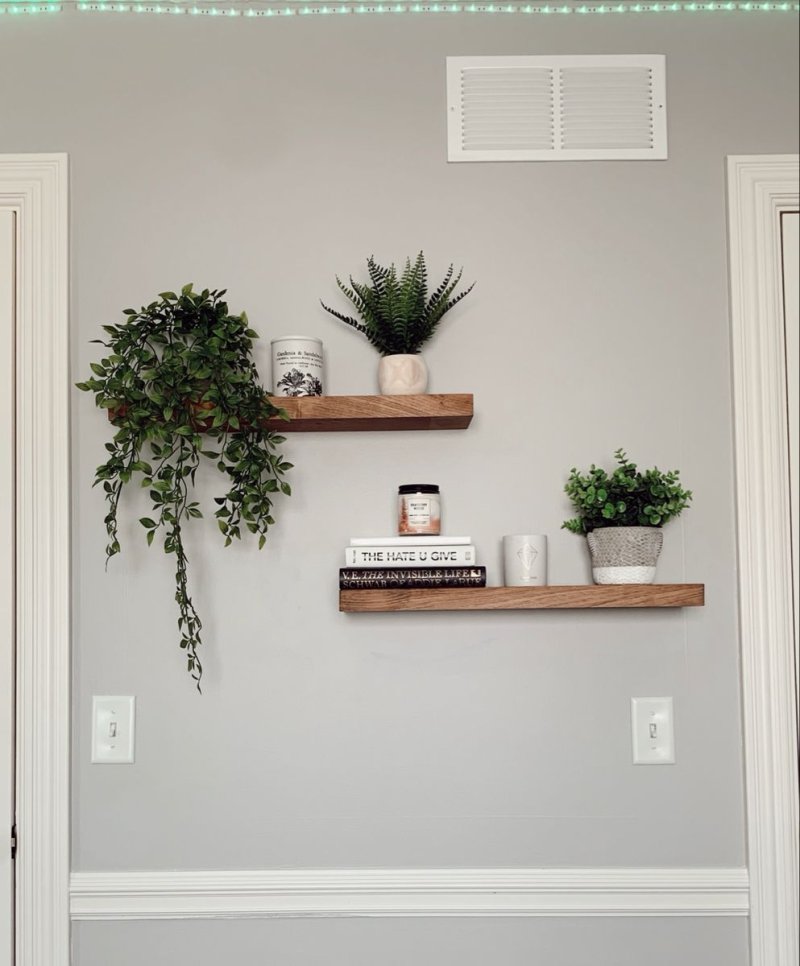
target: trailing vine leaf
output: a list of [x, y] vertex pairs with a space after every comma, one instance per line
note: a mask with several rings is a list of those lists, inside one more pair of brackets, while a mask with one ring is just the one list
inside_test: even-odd
[[456, 296], [452, 297], [461, 279], [462, 270], [454, 277], [454, 267], [450, 266], [444, 279], [429, 297], [427, 271], [424, 255], [421, 250], [413, 262], [407, 258], [400, 276], [394, 263], [387, 268], [378, 264], [371, 255], [366, 261], [370, 284], [356, 282], [351, 275], [349, 286], [336, 277], [338, 287], [354, 306], [361, 321], [321, 302], [323, 308], [334, 317], [363, 334], [381, 355], [402, 354], [417, 354], [425, 343], [430, 339], [444, 315], [472, 291], [475, 282]]
[[257, 535], [260, 549], [273, 522], [273, 503], [276, 493], [291, 494], [284, 476], [293, 466], [276, 450], [286, 439], [264, 425], [269, 417], [289, 418], [267, 398], [251, 355], [256, 332], [249, 327], [246, 314], [230, 315], [223, 290], [194, 291], [192, 284], [183, 286], [179, 295], [167, 291], [141, 310], [125, 309], [123, 324], [103, 326], [107, 340], [96, 340], [110, 351], [104, 359], [90, 364], [93, 375], [76, 388], [94, 394], [97, 407], [107, 410], [116, 430], [111, 442], [104, 444], [109, 458], [96, 469], [95, 485], [102, 484], [108, 507], [104, 520], [107, 533], [107, 559], [119, 553], [118, 512], [123, 487], [138, 475], [141, 486], [149, 491], [153, 515], [139, 518], [149, 546], [160, 532], [165, 553], [174, 554], [180, 649], [185, 651], [188, 671], [200, 687], [202, 664], [198, 653], [203, 626], [189, 592], [188, 561], [183, 542], [183, 528], [188, 520], [203, 516], [198, 503], [190, 498], [201, 457], [212, 461], [227, 480], [227, 492], [217, 499], [216, 520], [227, 546], [244, 531]]

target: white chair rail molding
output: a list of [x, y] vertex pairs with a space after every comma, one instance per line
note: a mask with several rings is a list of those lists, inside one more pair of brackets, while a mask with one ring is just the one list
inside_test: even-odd
[[71, 879], [71, 917], [73, 921], [112, 920], [252, 918], [311, 916], [338, 917], [369, 917], [650, 916], [746, 916], [749, 910], [747, 870], [743, 868], [658, 868], [484, 869], [343, 869], [301, 870], [75, 872]]

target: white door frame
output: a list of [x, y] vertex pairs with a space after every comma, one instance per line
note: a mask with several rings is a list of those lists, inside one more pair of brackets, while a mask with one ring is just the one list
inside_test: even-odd
[[798, 959], [798, 744], [793, 643], [792, 568], [789, 521], [790, 491], [782, 296], [780, 214], [798, 208], [798, 156], [738, 156], [728, 158], [728, 185], [734, 417], [735, 435], [741, 653], [748, 852], [751, 898], [751, 966], [796, 966]]
[[67, 157], [63, 154], [45, 155], [0, 155], [0, 205], [17, 213], [17, 325], [16, 348], [17, 550], [16, 565], [17, 587], [17, 740], [16, 809], [19, 838], [16, 867], [16, 966], [69, 966], [69, 760], [70, 712], [69, 403]]
[[16, 281], [16, 213], [0, 207], [0, 966], [12, 966], [14, 923], [14, 862], [12, 856], [14, 813], [14, 747], [15, 735], [14, 684], [15, 594], [14, 509], [14, 347]]

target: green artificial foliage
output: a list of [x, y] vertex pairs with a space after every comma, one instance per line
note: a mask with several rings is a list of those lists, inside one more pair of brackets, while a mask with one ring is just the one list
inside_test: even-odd
[[686, 509], [693, 494], [680, 486], [679, 471], [662, 472], [656, 467], [641, 473], [635, 464], [628, 460], [624, 451], [620, 448], [614, 455], [618, 465], [611, 474], [593, 464], [585, 475], [573, 467], [564, 488], [578, 516], [563, 523], [562, 527], [580, 535], [601, 527], [638, 526], [659, 527]]
[[388, 269], [376, 263], [372, 255], [366, 260], [370, 283], [358, 283], [350, 276], [350, 286], [345, 285], [337, 276], [336, 280], [340, 289], [355, 306], [361, 321], [346, 315], [322, 303], [324, 309], [338, 319], [362, 333], [381, 355], [406, 354], [417, 354], [434, 333], [443, 316], [471, 291], [475, 283], [457, 295], [453, 295], [461, 279], [463, 269], [455, 275], [452, 263], [443, 280], [429, 297], [426, 263], [421, 251], [413, 263], [407, 257], [403, 271], [400, 275], [393, 263]]
[[248, 326], [246, 314], [230, 315], [222, 291], [195, 292], [190, 283], [178, 294], [165, 292], [141, 310], [126, 309], [123, 324], [102, 326], [109, 338], [97, 341], [110, 351], [104, 359], [90, 364], [94, 376], [76, 386], [81, 390], [94, 393], [96, 405], [107, 410], [116, 431], [107, 446], [108, 460], [96, 469], [95, 483], [103, 486], [108, 507], [105, 518], [108, 559], [119, 552], [118, 513], [123, 486], [136, 478], [149, 493], [153, 514], [140, 519], [149, 546], [160, 530], [165, 553], [175, 555], [176, 600], [179, 612], [180, 647], [185, 650], [188, 670], [199, 686], [203, 668], [198, 654], [202, 624], [189, 592], [183, 528], [188, 520], [203, 516], [197, 502], [190, 498], [201, 456], [213, 462], [226, 479], [227, 493], [215, 499], [217, 523], [227, 546], [245, 530], [258, 536], [259, 548], [263, 547], [268, 529], [273, 523], [273, 501], [277, 492], [292, 492], [282, 476], [292, 467], [275, 449], [286, 440], [263, 424], [268, 417], [289, 418], [267, 400], [250, 353], [258, 334]]

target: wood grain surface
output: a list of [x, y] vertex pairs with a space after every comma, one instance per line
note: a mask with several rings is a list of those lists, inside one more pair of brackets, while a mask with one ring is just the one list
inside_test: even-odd
[[267, 420], [267, 425], [281, 432], [378, 431], [464, 429], [470, 424], [473, 414], [473, 394], [425, 394], [421, 395], [393, 396], [372, 395], [362, 396], [279, 397], [270, 397], [270, 401], [276, 406], [285, 410], [292, 419], [288, 423], [278, 419]]
[[340, 590], [339, 611], [346, 612], [493, 610], [682, 607], [704, 605], [704, 584], [628, 584], [624, 585], [562, 585], [539, 587], [442, 588], [398, 590]]

